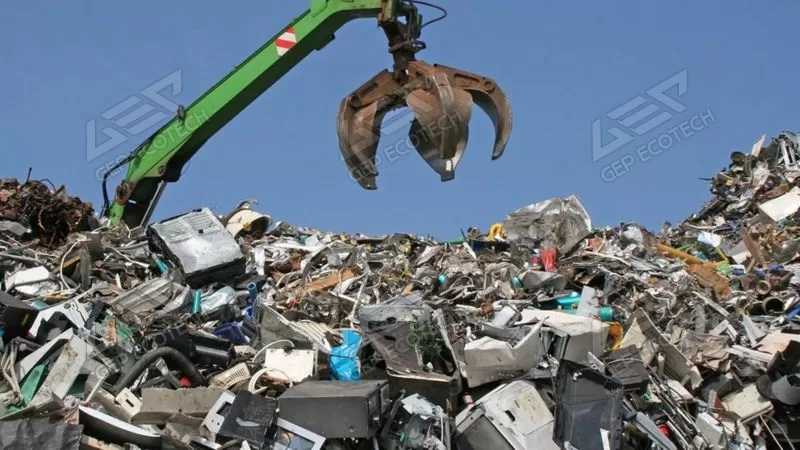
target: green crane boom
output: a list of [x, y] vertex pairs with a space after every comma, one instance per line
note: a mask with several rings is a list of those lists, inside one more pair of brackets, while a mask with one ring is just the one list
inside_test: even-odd
[[415, 60], [414, 55], [426, 46], [418, 40], [423, 24], [413, 0], [312, 0], [310, 8], [277, 34], [188, 107], [180, 107], [173, 118], [136, 148], [117, 167], [128, 165], [125, 179], [117, 186], [114, 201], [109, 201], [106, 184], [109, 172], [103, 180], [104, 212], [113, 226], [123, 221], [130, 228], [146, 225], [167, 183], [178, 181], [183, 167], [203, 144], [310, 53], [323, 48], [334, 38], [334, 32], [353, 19], [374, 17], [385, 32], [394, 60], [394, 72], [384, 70], [344, 100], [339, 115], [340, 148], [352, 173], [358, 173], [362, 186], [373, 190], [376, 171], [373, 163], [382, 115], [406, 102], [417, 113], [416, 127], [424, 126], [447, 114], [467, 116], [465, 122], [457, 121], [453, 129], [436, 133], [428, 129], [422, 130], [427, 142], [417, 149], [436, 171], [447, 161], [453, 169], [466, 143], [466, 126], [473, 99], [489, 114], [499, 131], [493, 158], [499, 157], [510, 133], [511, 113], [505, 95], [489, 79], [442, 66], [431, 65]]

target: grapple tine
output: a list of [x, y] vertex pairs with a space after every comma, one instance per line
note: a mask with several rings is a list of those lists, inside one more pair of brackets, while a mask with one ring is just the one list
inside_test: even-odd
[[446, 102], [437, 102], [435, 96], [423, 91], [412, 91], [407, 100], [409, 105], [414, 111], [416, 117], [412, 123], [409, 133], [410, 141], [422, 158], [440, 175], [441, 181], [448, 181], [453, 179], [455, 175], [455, 170], [463, 154], [467, 144], [469, 132], [468, 124], [471, 117], [472, 103], [472, 95], [457, 89], [450, 89], [451, 96], [448, 108], [430, 107], [425, 112], [418, 102], [422, 102], [427, 106], [434, 104], [442, 105]]
[[430, 134], [434, 134], [440, 138], [436, 140], [439, 146], [439, 158], [450, 159], [454, 157], [456, 152], [456, 145], [459, 138], [459, 127], [449, 126], [440, 126], [439, 124], [456, 115], [455, 95], [445, 73], [437, 72], [431, 70], [425, 76], [425, 88], [412, 91], [406, 99], [408, 106], [413, 110], [420, 125]]
[[369, 190], [377, 189], [376, 178], [378, 174], [375, 159], [380, 137], [380, 127], [385, 114], [401, 105], [389, 95], [400, 87], [392, 78], [388, 71], [382, 71], [359, 88], [341, 102], [337, 118], [337, 128], [340, 150], [350, 175], [362, 187]]
[[500, 87], [492, 79], [458, 69], [433, 63], [434, 70], [439, 71], [446, 74], [452, 86], [456, 89], [464, 90], [472, 95], [473, 100], [489, 117], [495, 128], [495, 141], [492, 154], [492, 160], [498, 159], [503, 153], [511, 133], [513, 119], [511, 107], [507, 97]]
[[378, 173], [375, 164], [375, 157], [380, 135], [379, 125], [381, 121], [377, 118], [376, 110], [377, 104], [375, 103], [357, 111], [347, 106], [350, 100], [349, 97], [343, 101], [339, 112], [338, 129], [340, 149], [350, 176], [364, 188], [371, 190], [376, 189], [376, 177]]

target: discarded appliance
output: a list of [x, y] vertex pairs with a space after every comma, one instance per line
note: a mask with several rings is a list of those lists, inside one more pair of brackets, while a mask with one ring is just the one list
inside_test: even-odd
[[451, 421], [446, 411], [440, 407], [433, 404], [417, 394], [413, 394], [398, 401], [393, 409], [396, 413], [390, 414], [381, 432], [382, 442], [382, 447], [387, 450], [410, 449], [427, 449], [432, 448], [447, 450], [451, 449]]
[[152, 225], [147, 228], [147, 233], [153, 248], [165, 254], [182, 270], [186, 283], [194, 289], [214, 281], [226, 281], [245, 273], [246, 265], [246, 258], [233, 237], [207, 207], [183, 215], [174, 217]]
[[581, 449], [589, 449], [620, 448], [622, 437], [622, 415], [624, 387], [621, 383], [589, 367], [567, 360], [560, 362], [557, 378], [556, 409], [555, 418], [556, 424], [553, 436], [558, 444], [564, 446], [568, 444], [573, 447]]
[[[464, 351], [466, 375], [467, 381], [470, 388], [519, 375], [535, 367], [541, 360], [544, 350], [540, 334], [543, 323], [540, 322], [533, 326], [524, 326], [501, 330], [507, 335], [505, 339], [498, 338], [500, 333], [492, 334], [493, 327], [486, 325], [482, 331], [483, 337], [466, 344]], [[511, 335], [516, 332], [516, 336]]]
[[522, 318], [516, 325], [545, 321], [541, 331], [545, 351], [558, 360], [564, 359], [575, 362], [586, 362], [588, 352], [598, 355], [603, 354], [609, 331], [609, 325], [596, 319], [569, 314], [561, 312], [529, 309], [523, 309]]
[[381, 427], [384, 415], [391, 403], [388, 384], [385, 380], [331, 381], [314, 380], [302, 383], [294, 386], [279, 397], [279, 416], [285, 420], [319, 434], [328, 439], [335, 438], [372, 438]]
[[515, 381], [500, 386], [487, 394], [456, 416], [456, 435], [454, 440], [459, 450], [503, 449], [514, 450], [536, 449], [555, 450], [561, 448], [553, 442], [554, 418], [533, 383], [526, 381]]

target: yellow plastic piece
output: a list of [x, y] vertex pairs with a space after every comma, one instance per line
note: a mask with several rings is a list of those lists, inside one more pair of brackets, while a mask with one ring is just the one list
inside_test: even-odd
[[622, 324], [618, 322], [609, 322], [609, 336], [615, 339], [611, 345], [611, 350], [617, 350], [620, 346], [622, 342], [624, 334]]
[[502, 223], [494, 223], [490, 228], [488, 235], [488, 241], [494, 241], [498, 236], [503, 239], [507, 239], [507, 234], [503, 227]]

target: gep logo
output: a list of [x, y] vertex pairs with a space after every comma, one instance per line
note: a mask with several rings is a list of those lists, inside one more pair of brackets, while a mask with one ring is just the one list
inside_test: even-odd
[[672, 118], [674, 114], [686, 111], [686, 106], [667, 95], [666, 92], [677, 86], [677, 96], [681, 97], [688, 92], [688, 69], [684, 69], [646, 91], [649, 99], [641, 95], [637, 96], [619, 107], [605, 115], [616, 123], [606, 131], [615, 138], [603, 146], [602, 118], [595, 120], [592, 124], [592, 151], [593, 163], [631, 142]]

